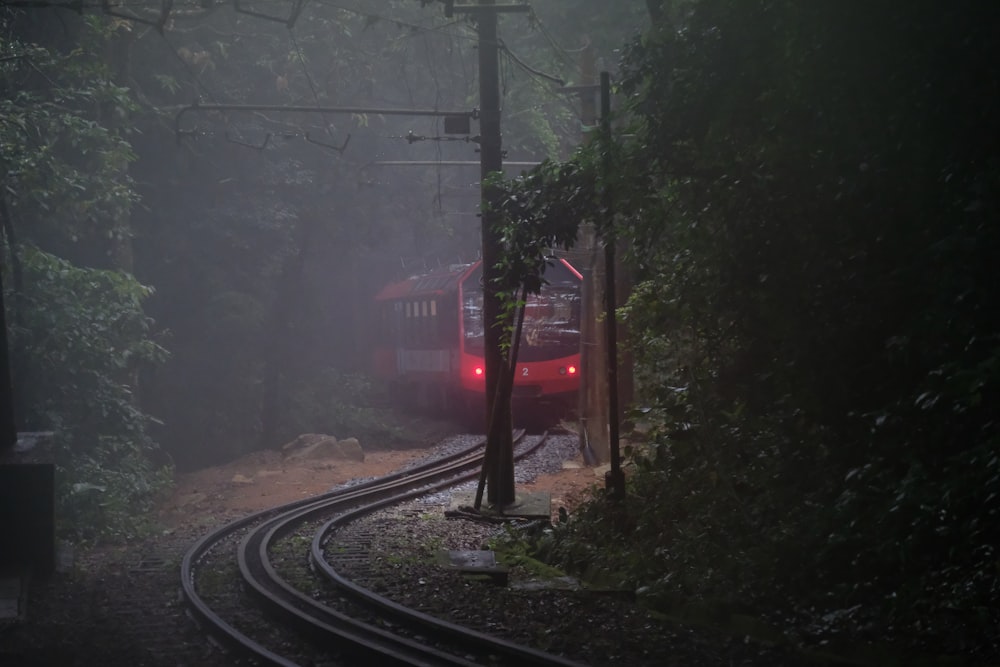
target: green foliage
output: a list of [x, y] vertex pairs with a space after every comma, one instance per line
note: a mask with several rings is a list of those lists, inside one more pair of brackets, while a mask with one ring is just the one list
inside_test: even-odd
[[[1000, 588], [994, 547], [1000, 540], [1000, 430], [991, 409], [1000, 388], [1000, 340], [992, 262], [1000, 250], [997, 221], [1000, 166], [994, 111], [998, 106], [994, 7], [916, 3], [903, 12], [884, 4], [854, 13], [838, 3], [701, 1], [668, 4], [663, 20], [627, 49], [620, 92], [628, 104], [631, 137], [614, 157], [614, 180], [577, 186], [595, 196], [609, 187], [620, 218], [619, 236], [629, 238], [639, 283], [623, 311], [633, 342], [648, 446], [633, 453], [627, 499], [616, 509], [598, 501], [557, 534], [549, 549], [563, 563], [613, 572], [666, 605], [678, 597], [737, 605], [800, 624], [808, 632], [845, 632], [855, 640], [890, 639], [933, 651], [962, 651], [995, 662]], [[551, 177], [540, 187], [556, 203], [570, 190]]]
[[4, 244], [4, 281], [18, 429], [53, 431], [57, 479], [56, 499], [60, 533], [84, 539], [130, 536], [143, 528], [153, 497], [169, 480], [170, 466], [152, 462], [158, 449], [148, 434], [151, 419], [141, 410], [136, 393], [140, 371], [167, 358], [164, 350], [150, 339], [150, 321], [142, 311], [142, 302], [153, 292], [123, 271], [83, 267], [128, 265], [129, 215], [136, 197], [127, 168], [134, 157], [123, 123], [135, 107], [127, 90], [113, 82], [105, 56], [118, 28], [98, 17], [88, 17], [78, 24], [80, 42], [66, 53], [11, 38], [5, 14], [0, 42], [0, 130]]
[[595, 171], [588, 162], [591, 152], [579, 151], [575, 160], [564, 163], [545, 161], [541, 165], [513, 180], [498, 183], [503, 192], [497, 207], [501, 215], [500, 242], [502, 254], [501, 272], [513, 285], [529, 279], [529, 289], [536, 294], [540, 284], [540, 276], [553, 249], [570, 247], [575, 243], [580, 224], [600, 214], [595, 187]]
[[80, 268], [29, 246], [23, 248], [25, 290], [20, 299], [23, 309], [20, 326], [12, 330], [12, 346], [20, 350], [30, 371], [26, 384], [15, 387], [30, 410], [23, 418], [29, 428], [54, 431], [58, 481], [57, 502], [60, 530], [86, 539], [100, 535], [127, 536], [139, 529], [157, 491], [169, 480], [169, 468], [151, 463], [156, 447], [147, 434], [150, 418], [137, 407], [133, 393], [138, 368], [165, 360], [166, 351], [148, 339], [149, 323], [140, 304], [152, 291], [122, 272]]
[[10, 56], [0, 64], [0, 139], [5, 147], [0, 159], [5, 191], [14, 217], [34, 222], [20, 230], [26, 239], [70, 253], [86, 253], [91, 246], [103, 250], [111, 240], [126, 238], [128, 213], [136, 199], [126, 167], [135, 158], [132, 149], [119, 132], [98, 119], [108, 117], [117, 123], [135, 108], [126, 89], [114, 84], [95, 53], [81, 46], [64, 55], [3, 37], [0, 41], [0, 50]]
[[[570, 249], [575, 243], [582, 223], [601, 213], [596, 200], [594, 173], [585, 159], [592, 153], [578, 151], [576, 159], [565, 164], [546, 160], [537, 167], [515, 179], [506, 180], [496, 174], [487, 184], [498, 192], [495, 204], [497, 214], [499, 257], [496, 269], [496, 280], [501, 298], [500, 320], [512, 331], [517, 309], [523, 305], [518, 297], [520, 293], [538, 294], [544, 282], [544, 271], [551, 262], [554, 249]], [[506, 336], [504, 344], [509, 344], [510, 336]]]

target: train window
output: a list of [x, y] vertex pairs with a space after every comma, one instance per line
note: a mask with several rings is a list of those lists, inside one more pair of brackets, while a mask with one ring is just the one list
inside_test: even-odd
[[524, 361], [539, 361], [575, 354], [579, 347], [580, 306], [578, 285], [550, 284], [540, 294], [529, 297], [526, 307], [519, 358]]
[[464, 343], [465, 350], [472, 354], [482, 354], [484, 349], [483, 304], [483, 295], [481, 290], [474, 289], [465, 291], [463, 301]]
[[434, 329], [433, 327], [434, 321], [432, 317], [432, 305], [433, 301], [424, 301], [422, 304], [422, 311], [424, 314], [422, 333], [423, 340], [426, 345], [433, 347], [437, 342], [434, 335]]
[[407, 340], [410, 336], [410, 318], [414, 316], [409, 301], [404, 301], [403, 303], [399, 304], [401, 317], [399, 321], [399, 338], [400, 342]]
[[415, 301], [413, 305], [415, 318], [418, 318], [414, 321], [413, 342], [419, 345], [423, 342], [423, 330], [425, 322], [422, 318], [421, 307], [421, 301]]
[[437, 328], [437, 315], [436, 300], [433, 299], [427, 302], [428, 306], [428, 315], [425, 332], [426, 339], [429, 345], [433, 347], [438, 347], [441, 343]]
[[422, 343], [426, 345], [430, 341], [429, 328], [430, 323], [429, 316], [428, 301], [421, 301], [421, 313], [422, 317], [420, 331], [420, 339]]
[[390, 315], [390, 324], [393, 340], [397, 342], [401, 340], [403, 328], [403, 304], [399, 302], [394, 302], [392, 305], [392, 312]]

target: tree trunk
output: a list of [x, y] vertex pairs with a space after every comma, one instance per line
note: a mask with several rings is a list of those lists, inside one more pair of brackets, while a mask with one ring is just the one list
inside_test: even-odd
[[289, 356], [289, 324], [291, 319], [301, 311], [302, 277], [308, 250], [311, 246], [315, 235], [317, 220], [311, 216], [300, 218], [296, 227], [296, 242], [292, 252], [285, 259], [277, 283], [270, 320], [266, 324], [262, 356], [265, 363], [264, 367], [260, 414], [261, 431], [259, 444], [261, 448], [278, 447], [282, 414], [282, 399]]

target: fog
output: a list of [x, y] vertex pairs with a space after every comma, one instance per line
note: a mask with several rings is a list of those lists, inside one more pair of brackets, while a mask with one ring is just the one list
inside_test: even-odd
[[[55, 8], [35, 6], [6, 18], [11, 48], [35, 41], [51, 55], [51, 65], [29, 63], [9, 79], [46, 99], [54, 84], [82, 91], [68, 112], [104, 127], [106, 147], [86, 147], [68, 135], [57, 157], [80, 171], [95, 202], [87, 212], [65, 193], [49, 223], [24, 232], [26, 239], [80, 266], [126, 272], [147, 288], [137, 332], [147, 337], [150, 360], [131, 363], [127, 386], [134, 406], [152, 418], [143, 428], [160, 452], [156, 458], [186, 469], [217, 463], [259, 448], [276, 447], [301, 432], [376, 429], [380, 388], [369, 379], [372, 296], [386, 283], [430, 267], [475, 260], [480, 254], [479, 122], [472, 120], [468, 133], [446, 134], [442, 112], [473, 113], [479, 105], [476, 25], [463, 18], [446, 18], [436, 3], [385, 1], [306, 4], [293, 14], [289, 2], [240, 5], [182, 2], [165, 11], [158, 3], [74, 14]], [[521, 165], [567, 156], [582, 139], [579, 100], [558, 85], [580, 83], [580, 48], [589, 44], [592, 56], [609, 63], [639, 24], [642, 9], [606, 11], [596, 35], [591, 24], [601, 13], [574, 13], [553, 0], [540, 0], [533, 15], [501, 18], [500, 80], [504, 160]], [[22, 411], [33, 429], [51, 428], [44, 415]], [[15, 203], [26, 218], [34, 214], [28, 201]]]

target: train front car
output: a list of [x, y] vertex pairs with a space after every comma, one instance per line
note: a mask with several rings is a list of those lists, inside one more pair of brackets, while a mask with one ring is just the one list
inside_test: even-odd
[[[376, 297], [377, 317], [377, 337], [374, 349], [374, 375], [387, 383], [397, 405], [448, 415], [479, 427], [485, 421], [485, 384], [482, 271], [479, 261], [415, 276], [386, 286]], [[515, 418], [533, 421], [559, 419], [575, 407], [580, 380], [580, 275], [567, 261], [558, 259], [547, 268], [541, 294], [528, 296], [512, 393]]]
[[[566, 260], [557, 259], [544, 271], [545, 282], [539, 295], [528, 295], [512, 390], [514, 417], [534, 421], [563, 417], [575, 407], [580, 381], [580, 355], [581, 275]], [[477, 264], [462, 279], [459, 287], [463, 313], [460, 356], [460, 382], [463, 395], [479, 401], [480, 410], [484, 393], [484, 337], [482, 311], [481, 267]]]

